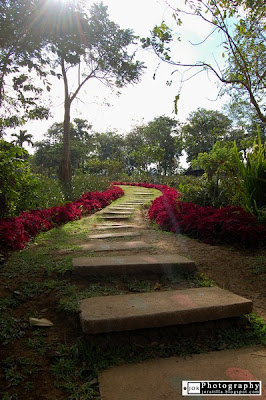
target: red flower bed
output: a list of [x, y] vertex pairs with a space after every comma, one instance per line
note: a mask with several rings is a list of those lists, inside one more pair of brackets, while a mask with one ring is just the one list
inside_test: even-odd
[[16, 250], [24, 248], [26, 243], [40, 232], [49, 230], [58, 225], [81, 218], [84, 214], [90, 214], [108, 205], [114, 200], [122, 196], [124, 193], [122, 189], [114, 186], [104, 192], [88, 192], [83, 194], [80, 198], [73, 202], [63, 205], [41, 210], [33, 210], [29, 212], [22, 212], [18, 217], [4, 218], [0, 220], [0, 245], [5, 248]]
[[164, 185], [141, 184], [117, 182], [117, 184], [122, 184], [160, 189], [163, 195], [155, 199], [152, 204], [148, 213], [150, 219], [155, 221], [163, 230], [186, 234], [209, 244], [236, 243], [240, 243], [245, 246], [265, 244], [266, 240], [266, 230], [265, 226], [259, 224], [256, 218], [252, 215], [245, 212], [242, 208], [229, 206], [217, 209], [210, 207], [202, 207], [193, 203], [178, 201], [180, 194], [176, 189], [170, 188]]

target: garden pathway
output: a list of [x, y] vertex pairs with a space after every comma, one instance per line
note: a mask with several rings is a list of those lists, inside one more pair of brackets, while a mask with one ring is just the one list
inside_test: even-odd
[[[150, 328], [159, 328], [176, 325], [180, 327], [188, 324], [222, 320], [239, 317], [252, 311], [252, 301], [217, 287], [201, 287], [185, 289], [123, 295], [94, 297], [82, 300], [80, 307], [80, 317], [83, 333], [91, 335], [115, 332], [131, 331]], [[83, 245], [82, 249], [97, 253], [96, 257], [79, 257], [73, 259], [73, 278], [86, 280], [90, 276], [132, 275], [140, 278], [164, 274], [171, 278], [177, 270], [184, 270], [191, 273], [196, 270], [195, 262], [177, 254], [168, 254], [161, 249], [157, 249], [150, 243], [141, 240], [141, 236], [146, 232], [146, 226], [141, 216], [140, 205], [144, 205], [155, 197], [150, 189], [135, 188], [133, 197], [119, 199], [119, 205], [111, 205], [97, 213], [98, 220], [88, 238], [89, 242]], [[128, 367], [119, 367], [103, 373], [100, 379], [102, 400], [138, 400], [181, 399], [180, 388], [182, 379], [229, 379], [225, 372], [229, 368], [238, 368], [239, 374], [230, 377], [235, 380], [248, 379], [266, 379], [266, 371], [259, 366], [266, 353], [257, 353], [263, 350], [256, 348], [239, 354], [239, 363], [232, 363], [236, 358], [235, 351], [193, 356], [193, 360], [186, 361], [179, 359], [159, 360]], [[249, 361], [246, 375], [240, 374], [247, 361]], [[126, 250], [132, 252], [132, 255], [118, 255], [119, 251], [123, 252]], [[216, 368], [211, 364], [210, 357], [215, 357]], [[255, 358], [249, 357], [251, 351], [259, 355]], [[138, 241], [127, 240], [139, 236]], [[108, 256], [102, 255], [108, 250]], [[197, 396], [197, 400], [205, 398]], [[195, 363], [200, 367], [195, 369]]]

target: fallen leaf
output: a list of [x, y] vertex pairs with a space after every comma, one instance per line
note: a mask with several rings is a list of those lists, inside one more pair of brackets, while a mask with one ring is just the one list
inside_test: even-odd
[[154, 284], [154, 290], [160, 289], [161, 288], [161, 284], [157, 282]]
[[31, 326], [35, 326], [48, 327], [53, 326], [53, 324], [50, 320], [43, 318], [42, 319], [32, 318], [30, 316], [29, 321], [29, 322]]

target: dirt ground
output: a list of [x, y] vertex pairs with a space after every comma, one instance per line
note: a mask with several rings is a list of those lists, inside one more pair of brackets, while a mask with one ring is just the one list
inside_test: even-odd
[[[156, 229], [150, 229], [143, 240], [153, 243], [157, 249], [170, 254], [175, 253], [185, 256], [195, 261], [197, 269], [222, 288], [252, 300], [254, 307], [254, 311], [266, 321], [266, 274], [265, 270], [266, 258], [266, 249], [249, 249], [218, 245], [209, 245], [182, 235], [175, 235], [171, 233], [163, 232]], [[149, 222], [147, 216], [145, 216], [146, 223], [149, 227]], [[260, 273], [260, 267], [264, 272]]]

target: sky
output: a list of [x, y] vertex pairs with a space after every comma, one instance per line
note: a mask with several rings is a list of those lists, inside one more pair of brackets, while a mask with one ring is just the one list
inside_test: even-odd
[[[218, 93], [217, 80], [204, 72], [199, 74], [183, 83], [178, 104], [178, 114], [174, 115], [174, 99], [180, 90], [180, 81], [183, 75], [179, 72], [173, 72], [176, 68], [160, 61], [158, 57], [150, 50], [145, 50], [140, 47], [136, 54], [136, 59], [145, 62], [146, 68], [140, 83], [122, 88], [120, 96], [118, 96], [96, 80], [91, 80], [79, 95], [77, 100], [73, 102], [71, 113], [71, 119], [76, 117], [88, 120], [92, 125], [94, 131], [103, 132], [110, 130], [115, 130], [119, 133], [124, 134], [130, 131], [135, 125], [148, 122], [161, 115], [176, 117], [179, 121], [184, 122], [190, 113], [200, 107], [211, 109], [220, 110], [225, 100], [217, 98]], [[136, 0], [132, 1], [118, 0], [102, 0], [107, 5], [110, 18], [122, 28], [131, 28], [137, 36], [147, 37], [154, 26], [159, 25], [163, 20], [177, 32], [179, 30], [183, 38], [181, 42], [175, 40], [172, 49], [173, 59], [178, 61], [193, 62], [198, 60], [211, 61], [222, 63], [221, 55], [222, 51], [218, 46], [219, 36], [211, 37], [207, 44], [200, 46], [191, 45], [188, 41], [195, 43], [201, 42], [209, 32], [209, 27], [194, 16], [182, 16], [183, 23], [181, 27], [177, 27], [172, 17], [172, 11], [167, 5], [165, 0]], [[36, 121], [28, 123], [19, 129], [25, 129], [33, 135], [33, 141], [42, 140], [49, 127], [55, 122], [63, 122], [63, 82], [55, 79], [48, 99], [53, 117], [46, 121]], [[183, 78], [188, 78], [193, 72], [184, 73]], [[77, 80], [73, 72], [73, 89]], [[173, 80], [171, 87], [166, 85], [166, 81]], [[96, 2], [90, 0], [85, 3], [90, 4]], [[152, 78], [156, 70], [156, 79]], [[175, 0], [168, 0], [175, 4]], [[32, 149], [25, 147], [32, 153]], [[60, 1], [71, 1], [69, 0], [56, 0]]]

